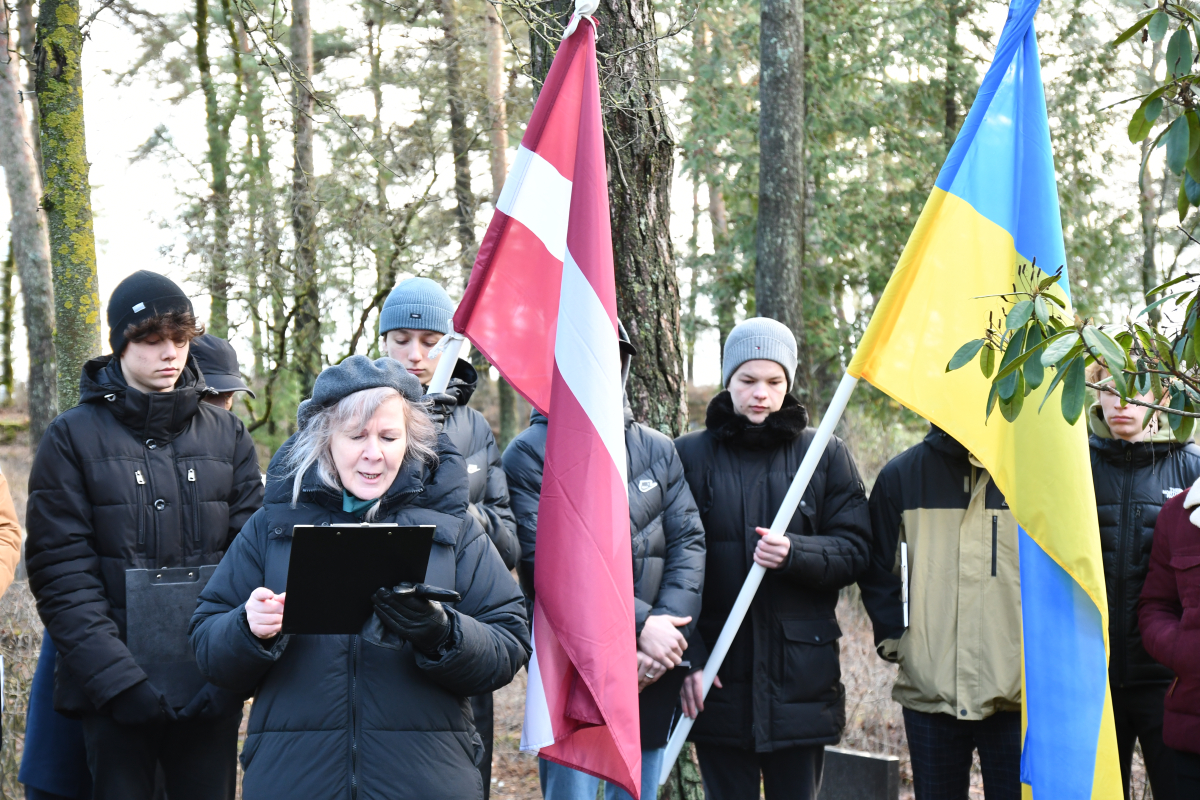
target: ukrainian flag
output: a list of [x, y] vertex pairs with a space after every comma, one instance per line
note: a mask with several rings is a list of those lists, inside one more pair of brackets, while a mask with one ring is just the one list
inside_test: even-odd
[[[1122, 797], [1107, 674], [1107, 607], [1085, 422], [1067, 425], [1054, 401], [1040, 414], [1038, 408], [1049, 381], [1026, 400], [1024, 412], [1010, 425], [998, 412], [984, 420], [990, 382], [973, 366], [946, 373], [946, 365], [959, 346], [982, 335], [997, 301], [977, 298], [1013, 290], [1018, 265], [1036, 263], [1052, 272], [1066, 263], [1052, 152], [1033, 18], [1040, 0], [1013, 0], [990, 69], [848, 369], [951, 434], [986, 465], [1019, 522], [1026, 732], [1022, 760], [1022, 779], [1035, 800]], [[1069, 288], [1065, 268], [1059, 282], [1069, 307]]]

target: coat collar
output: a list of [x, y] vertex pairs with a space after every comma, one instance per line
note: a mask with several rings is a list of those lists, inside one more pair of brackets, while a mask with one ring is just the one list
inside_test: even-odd
[[716, 395], [709, 404], [706, 417], [706, 428], [716, 440], [753, 450], [769, 450], [791, 442], [798, 438], [808, 425], [808, 416], [805, 407], [790, 394], [785, 396], [782, 407], [768, 416], [763, 423], [755, 425], [745, 416], [737, 413], [734, 409], [730, 393], [726, 390]]
[[192, 418], [198, 411], [202, 396], [208, 392], [205, 381], [193, 358], [189, 358], [174, 389], [168, 392], [144, 393], [128, 385], [115, 356], [109, 355], [90, 360], [83, 367], [80, 383], [80, 403], [90, 403], [107, 408], [120, 423], [141, 439], [158, 443], [169, 443], [187, 428]]
[[1195, 527], [1200, 527], [1200, 479], [1198, 479], [1189, 490], [1184, 502], [1184, 506], [1185, 510], [1190, 510], [1189, 520]]

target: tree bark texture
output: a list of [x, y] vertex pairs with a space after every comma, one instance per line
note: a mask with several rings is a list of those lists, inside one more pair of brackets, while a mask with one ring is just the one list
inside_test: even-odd
[[28, 80], [24, 90], [23, 101], [28, 112], [30, 140], [32, 145], [34, 159], [38, 169], [39, 184], [44, 183], [40, 143], [38, 102], [36, 92], [35, 48], [36, 38], [36, 18], [34, 14], [34, 0], [18, 0], [17, 9], [19, 36], [19, 53], [27, 66]]
[[14, 329], [15, 297], [12, 291], [12, 286], [15, 275], [15, 262], [13, 242], [10, 236], [8, 252], [0, 276], [0, 349], [0, 384], [4, 389], [3, 405], [8, 406], [13, 402], [14, 379], [13, 368], [13, 350], [12, 341]]
[[957, 95], [964, 48], [957, 38], [958, 26], [965, 10], [959, 0], [946, 0], [946, 35], [946, 71], [944, 91], [944, 108], [945, 112], [944, 131], [945, 146], [948, 152], [956, 137], [958, 126], [958, 110]]
[[[18, 94], [20, 79], [17, 58], [8, 57], [0, 69], [0, 164], [5, 170], [12, 215], [10, 226], [15, 266], [23, 292], [23, 320], [26, 328], [29, 363], [27, 391], [30, 414], [30, 444], [35, 451], [45, 429], [57, 414], [58, 405], [54, 335], [55, 331], [50, 249], [45, 220], [38, 207], [41, 184], [36, 162], [36, 153], [27, 137], [30, 132]], [[0, 3], [0, 53], [11, 54], [13, 49], [8, 36], [9, 21], [6, 9]]]
[[[634, 359], [626, 390], [636, 419], [673, 437], [684, 430], [687, 418], [679, 294], [669, 230], [669, 199], [675, 149], [658, 89], [659, 66], [655, 40], [654, 7], [648, 0], [602, 0], [595, 17], [599, 29], [597, 42], [605, 134], [605, 146], [619, 315], [640, 355]], [[574, 3], [553, 0], [552, 17], [531, 28], [531, 61], [535, 83], [541, 86]]]
[[[756, 238], [755, 300], [758, 314], [778, 320], [791, 329], [803, 355], [802, 278], [804, 259], [806, 185], [805, 180], [804, 139], [805, 133], [804, 0], [762, 0], [760, 31], [760, 148], [759, 203]], [[800, 393], [804, 387], [794, 387], [792, 391]]]
[[444, 40], [450, 136], [454, 167], [454, 181], [456, 232], [460, 247], [460, 260], [465, 284], [473, 265], [476, 252], [476, 240], [474, 228], [475, 204], [471, 183], [469, 152], [472, 134], [466, 123], [466, 104], [463, 94], [461, 67], [461, 48], [454, 0], [441, 0], [442, 23]]
[[292, 7], [291, 46], [292, 61], [299, 75], [293, 76], [294, 130], [294, 160], [292, 194], [292, 223], [295, 240], [295, 331], [293, 345], [293, 359], [301, 397], [306, 398], [311, 395], [313, 384], [322, 367], [319, 295], [316, 258], [317, 254], [316, 206], [312, 182], [314, 178], [313, 147], [315, 99], [312, 92], [313, 54], [309, 0], [295, 0]]

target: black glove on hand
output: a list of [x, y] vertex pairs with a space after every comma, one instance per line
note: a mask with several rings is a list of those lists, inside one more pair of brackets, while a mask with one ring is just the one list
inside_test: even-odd
[[135, 726], [153, 724], [175, 719], [176, 715], [163, 694], [150, 684], [148, 680], [144, 680], [117, 694], [108, 704], [114, 721], [123, 725]]
[[[428, 599], [429, 595], [436, 596], [443, 591], [421, 584], [404, 583], [391, 590], [380, 588], [373, 596], [374, 610], [382, 625], [398, 636], [410, 642], [416, 650], [428, 656], [434, 656], [450, 635], [452, 621], [439, 600]], [[442, 596], [451, 601], [450, 594], [458, 594], [448, 592]]]
[[430, 418], [439, 428], [443, 427], [445, 422], [452, 414], [457, 405], [457, 398], [453, 395], [445, 393], [426, 394], [424, 398]]
[[235, 694], [211, 684], [205, 684], [187, 705], [176, 713], [179, 720], [200, 719], [216, 719], [225, 715], [231, 714], [242, 705]]

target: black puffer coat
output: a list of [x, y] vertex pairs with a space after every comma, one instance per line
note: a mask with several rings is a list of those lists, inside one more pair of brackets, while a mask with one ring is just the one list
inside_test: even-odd
[[507, 481], [501, 465], [501, 455], [490, 426], [481, 412], [467, 405], [474, 393], [478, 382], [478, 373], [468, 361], [459, 360], [456, 366], [446, 393], [456, 396], [458, 404], [443, 428], [465, 461], [469, 486], [469, 511], [482, 525], [498, 551], [506, 567], [510, 570], [516, 566], [520, 553], [514, 516], [511, 509]]
[[462, 602], [450, 608], [454, 627], [447, 653], [436, 661], [414, 651], [410, 645], [385, 635], [373, 616], [358, 636], [280, 636], [266, 646], [249, 631], [243, 603], [261, 585], [278, 592], [285, 591], [293, 525], [354, 523], [356, 518], [342, 510], [342, 494], [319, 483], [312, 468], [305, 478], [298, 507], [291, 507], [291, 478], [269, 476], [266, 505], [250, 520], [205, 589], [192, 624], [191, 638], [202, 673], [217, 685], [238, 691], [254, 691], [255, 700], [241, 757], [245, 772], [243, 788], [245, 798], [382, 800], [483, 797], [483, 787], [477, 765], [483, 749], [473, 725], [468, 696], [493, 691], [509, 683], [530, 655], [530, 642], [520, 592], [479, 525], [467, 510], [466, 467], [443, 433], [438, 439], [440, 463], [432, 470], [419, 463], [405, 465], [386, 494], [376, 522], [437, 526], [426, 581], [462, 593]]
[[1103, 419], [1100, 405], [1094, 405], [1089, 413], [1091, 464], [1096, 497], [1109, 610], [1110, 662], [1110, 680], [1115, 687], [1167, 683], [1174, 677], [1172, 672], [1152, 659], [1144, 649], [1138, 624], [1137, 605], [1148, 570], [1155, 526], [1161, 506], [1176, 494], [1187, 491], [1200, 475], [1200, 448], [1193, 443], [1185, 445], [1172, 440], [1164, 432], [1151, 441], [1132, 443], [1113, 438]]
[[55, 690], [55, 708], [70, 715], [96, 711], [123, 690], [147, 678], [125, 645], [125, 569], [212, 565], [218, 563], [243, 524], [262, 503], [263, 489], [253, 441], [236, 415], [200, 400], [206, 385], [191, 359], [173, 392], [145, 394], [127, 385], [117, 362], [108, 356], [88, 361], [81, 377], [79, 405], [55, 418], [40, 443], [29, 479], [26, 556], [30, 583], [43, 621], [58, 651]]
[[[786, 529], [791, 546], [787, 562], [779, 570], [769, 570], [719, 672], [724, 688], [711, 690], [690, 737], [695, 741], [766, 752], [796, 746], [838, 742], [845, 722], [845, 691], [840, 681], [839, 628], [835, 615], [839, 588], [854, 582], [869, 564], [870, 523], [866, 494], [855, 463], [843, 442], [834, 437], [821, 458], [799, 508]], [[729, 392], [721, 392], [709, 403], [705, 430], [682, 435], [675, 443], [704, 524], [707, 544], [706, 579], [699, 629], [704, 645], [711, 650], [753, 564], [753, 553], [760, 538], [754, 528], [769, 527], [814, 435], [803, 407], [789, 394], [782, 408], [758, 426], [734, 412]], [[688, 649], [694, 667], [704, 666], [702, 657]]]
[[[696, 506], [684, 477], [681, 464], [670, 439], [660, 432], [634, 422], [628, 404], [625, 409], [625, 436], [634, 581], [636, 630], [639, 636], [647, 617], [654, 613], [694, 618], [691, 624], [680, 629], [689, 637], [699, 616], [704, 570], [704, 533]], [[529, 603], [534, 597], [534, 561], [539, 503], [547, 437], [547, 418], [534, 410], [530, 425], [509, 444], [503, 458], [521, 541], [520, 578]]]

